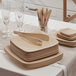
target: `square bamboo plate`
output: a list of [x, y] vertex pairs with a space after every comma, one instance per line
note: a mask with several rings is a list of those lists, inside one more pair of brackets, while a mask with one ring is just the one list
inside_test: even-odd
[[65, 28], [67, 29], [61, 29], [60, 32], [61, 34], [68, 37], [72, 37], [76, 36], [76, 30], [69, 28]]
[[71, 47], [76, 47], [76, 40], [72, 41], [68, 41], [60, 38], [56, 36], [56, 37], [59, 42], [59, 44], [60, 44]]
[[76, 30], [75, 30], [68, 28], [64, 28], [66, 29], [62, 29], [56, 33], [56, 37], [59, 42], [59, 44], [61, 44], [66, 46], [75, 47], [76, 45]]
[[76, 40], [76, 36], [69, 37], [60, 33], [60, 32], [61, 31], [57, 32], [57, 36], [62, 39], [69, 41], [73, 41]]
[[59, 60], [61, 60], [63, 56], [63, 54], [60, 50], [58, 54], [51, 56], [48, 57], [43, 59], [31, 62], [27, 62], [23, 60], [16, 55], [11, 51], [10, 46], [6, 46], [4, 49], [6, 53], [14, 63], [22, 68], [30, 70], [28, 69], [34, 69], [46, 66], [56, 62]]
[[27, 39], [25, 39], [25, 41], [20, 37], [15, 37], [10, 40], [10, 47], [12, 51], [13, 52], [18, 56], [24, 60], [26, 61], [30, 61], [29, 62], [37, 60], [43, 58], [57, 54], [59, 50], [58, 45], [58, 41], [52, 36], [50, 37], [49, 35], [49, 41], [43, 41], [43, 45], [41, 46], [36, 46], [29, 43]]

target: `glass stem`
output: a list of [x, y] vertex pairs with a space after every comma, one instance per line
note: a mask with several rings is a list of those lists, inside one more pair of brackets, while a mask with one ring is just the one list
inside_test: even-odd
[[6, 34], [8, 38], [8, 25], [6, 25]]
[[6, 26], [6, 33], [7, 37], [10, 37], [8, 26], [7, 24]]
[[17, 31], [22, 31], [23, 30], [22, 27], [23, 25], [22, 24], [18, 24], [18, 26], [17, 26], [19, 30]]

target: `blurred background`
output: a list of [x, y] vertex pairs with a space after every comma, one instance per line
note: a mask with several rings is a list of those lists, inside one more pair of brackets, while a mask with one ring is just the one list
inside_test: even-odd
[[[18, 2], [19, 1], [24, 2], [24, 9], [26, 14], [36, 15], [36, 11], [35, 10], [43, 7], [46, 8], [52, 9], [52, 14], [50, 18], [57, 20], [61, 20], [62, 22], [63, 18], [63, 0], [2, 0], [3, 3], [6, 4], [6, 5], [8, 8], [7, 3], [10, 2], [12, 10], [13, 12], [16, 8], [16, 6], [15, 6]], [[67, 2], [68, 6], [67, 4], [68, 11], [67, 12], [68, 14], [67, 15], [68, 17], [76, 13], [76, 4], [71, 0], [67, 0]], [[70, 22], [75, 23], [76, 23], [76, 17], [75, 19]], [[1, 9], [1, 4], [0, 7]]]

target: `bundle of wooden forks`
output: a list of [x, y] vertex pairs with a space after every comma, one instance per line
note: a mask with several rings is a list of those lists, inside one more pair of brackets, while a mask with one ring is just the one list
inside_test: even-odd
[[52, 11], [53, 10], [49, 10], [47, 7], [45, 11], [44, 8], [39, 9], [41, 10], [37, 10], [37, 14], [40, 26], [40, 29], [45, 32], [46, 32], [47, 25]]

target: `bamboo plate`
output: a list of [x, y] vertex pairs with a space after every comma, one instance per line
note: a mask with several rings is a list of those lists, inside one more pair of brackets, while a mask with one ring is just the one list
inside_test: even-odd
[[51, 64], [61, 59], [62, 59], [63, 55], [63, 54], [60, 50], [59, 53], [53, 56], [48, 57], [43, 59], [31, 62], [27, 62], [23, 60], [14, 54], [11, 50], [9, 46], [5, 47], [4, 49], [6, 53], [16, 64], [25, 68], [26, 69], [34, 69], [46, 66]]
[[51, 36], [50, 38], [49, 36], [49, 41], [47, 42], [48, 41], [43, 41], [43, 45], [41, 46], [37, 46], [30, 44], [27, 40], [27, 39], [24, 40], [20, 37], [15, 37], [10, 40], [10, 48], [12, 49], [12, 53], [13, 52], [18, 56], [24, 60], [27, 61], [31, 61], [29, 62], [36, 60], [49, 56], [57, 54], [59, 50], [58, 46], [58, 42], [55, 38]]
[[76, 36], [70, 37], [66, 36], [61, 34], [60, 32], [61, 31], [57, 32], [57, 36], [62, 39], [69, 41], [73, 41], [76, 40]]
[[67, 29], [62, 29], [61, 28], [60, 33], [65, 36], [72, 37], [76, 36], [76, 30], [69, 28], [65, 28]]
[[65, 28], [67, 29], [62, 29], [55, 34], [56, 35], [56, 39], [60, 42], [58, 43], [66, 46], [75, 47], [76, 45], [76, 30], [71, 29], [69, 28]]
[[68, 41], [60, 38], [56, 36], [56, 37], [59, 42], [59, 44], [66, 45], [64, 46], [76, 47], [76, 40], [74, 41]]

